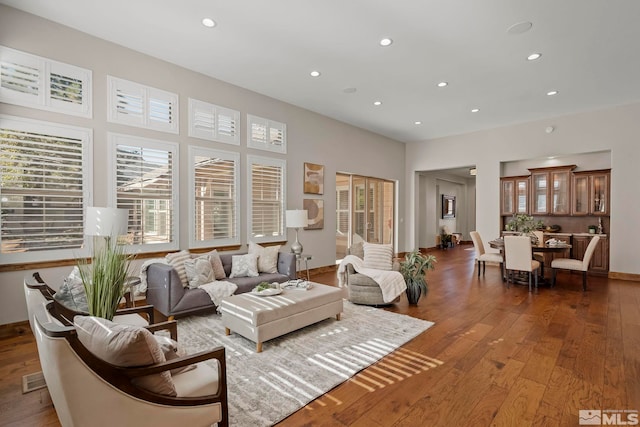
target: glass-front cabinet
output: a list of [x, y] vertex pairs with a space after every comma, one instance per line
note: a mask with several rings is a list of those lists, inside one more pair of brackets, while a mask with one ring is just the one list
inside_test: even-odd
[[528, 214], [529, 212], [528, 202], [529, 198], [529, 176], [522, 176], [520, 177], [505, 177], [501, 178], [501, 215]]
[[572, 185], [573, 189], [572, 210], [572, 215], [586, 215], [609, 216], [609, 186], [610, 170], [602, 170], [596, 171], [574, 172]]
[[532, 190], [531, 211], [531, 215], [569, 215], [571, 212], [571, 172], [575, 165], [554, 168], [530, 169], [531, 173]]

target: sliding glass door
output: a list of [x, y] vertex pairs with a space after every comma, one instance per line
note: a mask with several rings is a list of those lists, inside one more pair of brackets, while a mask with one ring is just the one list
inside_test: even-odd
[[344, 174], [336, 174], [336, 217], [337, 221], [336, 248], [336, 259], [340, 260], [347, 254], [347, 249], [351, 244], [361, 241], [373, 243], [392, 244], [394, 236], [394, 183], [383, 179]]

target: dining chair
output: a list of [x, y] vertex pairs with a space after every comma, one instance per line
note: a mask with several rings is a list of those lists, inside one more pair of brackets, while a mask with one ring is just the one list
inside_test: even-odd
[[497, 253], [485, 252], [484, 245], [482, 239], [480, 235], [477, 231], [472, 231], [470, 234], [472, 239], [475, 250], [478, 272], [478, 277], [480, 276], [481, 264], [482, 262], [482, 274], [484, 275], [486, 268], [486, 261], [499, 263], [501, 275], [504, 282], [504, 259], [501, 253]]
[[535, 286], [536, 292], [538, 287], [538, 271], [540, 267], [540, 262], [532, 259], [532, 250], [530, 237], [526, 236], [504, 236], [505, 258], [505, 265], [507, 273], [507, 287], [513, 271], [524, 271], [528, 272], [528, 277], [529, 293], [532, 289], [532, 275], [535, 271]]
[[[535, 252], [534, 250], [533, 254], [533, 258], [541, 263], [541, 268], [540, 266], [541, 272], [541, 277], [544, 278], [545, 255], [543, 252]], [[537, 230], [536, 230], [532, 232], [536, 237], [538, 241], [538, 244], [543, 245], [544, 243], [544, 235], [543, 231]]]
[[583, 291], [586, 291], [587, 287], [587, 272], [589, 268], [590, 261], [600, 238], [597, 234], [591, 240], [586, 250], [582, 260], [566, 258], [557, 258], [553, 260], [551, 264], [552, 272], [552, 286], [555, 286], [557, 270], [561, 269], [564, 270], [581, 271], [583, 276]]

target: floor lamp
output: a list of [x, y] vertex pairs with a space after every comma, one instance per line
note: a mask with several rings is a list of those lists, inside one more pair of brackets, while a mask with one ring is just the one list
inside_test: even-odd
[[302, 253], [303, 247], [298, 239], [298, 232], [300, 228], [305, 228], [308, 224], [308, 214], [307, 210], [286, 210], [286, 222], [287, 228], [294, 228], [296, 231], [296, 238], [295, 242], [291, 246], [291, 252], [297, 255], [301, 255]]

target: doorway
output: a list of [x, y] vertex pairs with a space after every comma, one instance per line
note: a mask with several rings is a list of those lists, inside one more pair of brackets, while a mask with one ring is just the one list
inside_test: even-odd
[[338, 262], [343, 259], [352, 243], [363, 241], [371, 243], [392, 244], [394, 240], [395, 220], [394, 206], [395, 196], [395, 183], [384, 179], [340, 173], [336, 173], [336, 221], [337, 225], [336, 238], [336, 261]]

